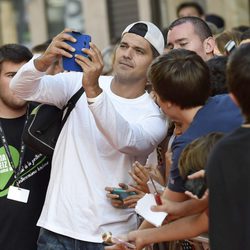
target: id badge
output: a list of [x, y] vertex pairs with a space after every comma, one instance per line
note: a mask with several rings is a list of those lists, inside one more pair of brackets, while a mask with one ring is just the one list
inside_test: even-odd
[[19, 187], [11, 186], [10, 185], [8, 193], [7, 198], [13, 200], [20, 202], [27, 203], [29, 195], [30, 190], [24, 189]]

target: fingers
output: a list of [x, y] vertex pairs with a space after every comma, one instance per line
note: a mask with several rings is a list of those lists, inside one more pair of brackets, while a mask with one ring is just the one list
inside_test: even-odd
[[119, 183], [119, 185], [122, 189], [126, 189], [127, 190], [128, 189], [128, 185], [124, 183]]
[[106, 197], [110, 199], [111, 203], [112, 206], [118, 208], [125, 208], [125, 206], [123, 200], [121, 200], [119, 194], [110, 193], [115, 189], [112, 187], [105, 187], [105, 191], [107, 191]]
[[142, 194], [133, 195], [128, 197], [123, 200], [124, 205], [129, 208], [135, 208], [136, 205], [139, 199], [140, 199], [146, 194], [144, 193], [140, 193]]
[[132, 172], [130, 171], [129, 173], [130, 175], [134, 180], [137, 184], [141, 185], [147, 182], [149, 178], [148, 177], [148, 170], [142, 165], [138, 162], [136, 162], [138, 161], [134, 162], [133, 166], [133, 170]]
[[148, 169], [137, 161], [133, 164], [135, 174], [146, 176], [148, 176]]
[[165, 212], [173, 214], [172, 213], [174, 212], [172, 211], [178, 208], [176, 207], [178, 203], [176, 202], [170, 201], [165, 199], [161, 196], [162, 205], [158, 205], [154, 206], [151, 207], [151, 210], [155, 212]]
[[195, 195], [191, 192], [189, 191], [185, 191], [185, 194], [191, 198], [194, 199], [199, 199], [197, 195]]
[[90, 43], [90, 48], [93, 49], [91, 50], [95, 52], [95, 58], [94, 58], [91, 60], [95, 59], [100, 62], [103, 62], [103, 58], [101, 52], [94, 43]]
[[109, 246], [105, 246], [104, 249], [107, 250], [126, 250], [127, 248], [122, 244], [116, 244]]
[[91, 65], [97, 63], [101, 65], [103, 65], [103, 61], [101, 52], [94, 43], [90, 43], [90, 49], [84, 48], [83, 47], [82, 52], [88, 57], [80, 55], [76, 55], [76, 58], [84, 62], [88, 65]]
[[110, 193], [112, 192], [114, 188], [112, 187], [105, 187], [105, 191], [107, 191], [106, 197], [110, 199], [118, 199], [119, 197], [119, 195], [118, 194], [114, 194]]
[[[87, 97], [88, 95], [88, 89], [89, 87], [92, 91], [93, 87], [95, 89], [98, 85], [99, 87], [98, 80], [102, 72], [104, 66], [100, 50], [92, 43], [90, 43], [90, 49], [86, 49], [86, 48], [82, 50], [87, 56], [79, 55], [80, 54], [75, 55], [75, 59], [82, 69], [84, 71], [83, 86], [85, 89]], [[99, 94], [100, 90], [97, 94]]]
[[194, 195], [193, 193], [189, 191], [185, 191], [185, 194], [191, 198], [199, 200], [203, 200], [208, 198], [208, 192], [209, 194], [208, 190], [208, 188], [200, 199], [197, 195]]
[[203, 178], [205, 177], [205, 170], [201, 170], [199, 171], [198, 171], [188, 176], [188, 179]]
[[60, 33], [55, 37], [53, 39], [50, 45], [47, 50], [48, 53], [53, 53], [59, 55], [65, 56], [71, 58], [72, 56], [73, 55], [68, 52], [74, 52], [75, 50], [76, 49], [66, 42], [68, 41], [74, 43], [76, 42], [76, 39], [74, 37], [67, 33], [73, 31], [70, 29], [65, 29], [64, 31]]

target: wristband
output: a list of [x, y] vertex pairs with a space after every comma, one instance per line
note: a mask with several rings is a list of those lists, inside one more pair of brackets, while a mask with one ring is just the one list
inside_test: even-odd
[[87, 97], [87, 100], [88, 104], [96, 103], [95, 102], [102, 98], [102, 93], [99, 94], [99, 95], [93, 98], [91, 98]]

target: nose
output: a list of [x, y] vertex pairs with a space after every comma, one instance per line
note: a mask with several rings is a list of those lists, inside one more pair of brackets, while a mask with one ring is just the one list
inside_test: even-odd
[[132, 56], [132, 48], [127, 48], [124, 52], [123, 56], [126, 58], [131, 58]]
[[179, 44], [175, 44], [173, 47], [173, 49], [180, 49], [181, 47]]

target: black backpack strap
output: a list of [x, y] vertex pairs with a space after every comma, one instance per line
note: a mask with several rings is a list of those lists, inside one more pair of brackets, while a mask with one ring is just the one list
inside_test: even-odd
[[62, 121], [62, 128], [65, 123], [72, 110], [73, 110], [77, 102], [81, 96], [84, 92], [84, 88], [82, 86], [69, 100], [65, 106], [63, 107], [64, 115]]

